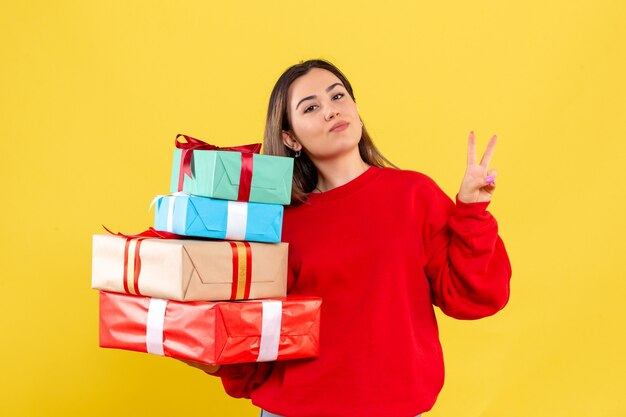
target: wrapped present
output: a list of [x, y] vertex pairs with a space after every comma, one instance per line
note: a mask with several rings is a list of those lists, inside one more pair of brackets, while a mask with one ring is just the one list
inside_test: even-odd
[[[248, 145], [230, 148], [219, 148], [188, 136], [178, 135], [176, 141], [177, 148], [174, 153], [170, 186], [170, 191], [228, 200], [277, 204], [290, 204], [292, 184], [293, 158], [257, 154], [261, 144]], [[181, 136], [185, 138], [187, 142], [178, 141]]]
[[223, 364], [294, 359], [319, 356], [319, 322], [321, 299], [314, 297], [291, 297], [287, 298], [232, 302], [181, 302], [100, 291], [100, 346], [149, 353], [212, 364]]
[[286, 296], [288, 243], [258, 243], [179, 239], [158, 239], [141, 236], [105, 235], [93, 235], [92, 287], [101, 290], [184, 301], [213, 300], [227, 300]]
[[232, 240], [264, 242], [280, 242], [284, 207], [276, 204], [250, 203], [215, 199], [178, 193], [168, 196], [160, 196], [156, 198], [155, 229], [175, 233], [180, 235]]

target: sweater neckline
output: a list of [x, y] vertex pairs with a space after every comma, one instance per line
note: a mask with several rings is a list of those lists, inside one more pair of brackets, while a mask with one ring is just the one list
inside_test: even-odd
[[342, 198], [360, 189], [376, 177], [382, 172], [382, 168], [371, 166], [368, 169], [358, 176], [345, 184], [324, 192], [318, 193], [311, 193], [307, 194], [307, 200], [305, 204], [315, 204], [327, 201], [330, 201]]

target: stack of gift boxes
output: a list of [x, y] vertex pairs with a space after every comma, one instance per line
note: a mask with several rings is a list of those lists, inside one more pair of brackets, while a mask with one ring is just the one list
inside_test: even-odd
[[318, 356], [320, 298], [286, 296], [288, 243], [280, 243], [284, 205], [290, 203], [293, 163], [291, 158], [259, 155], [260, 144], [223, 149], [180, 134], [176, 142], [169, 195], [156, 197], [155, 227], [137, 235], [110, 234], [93, 236], [92, 288], [100, 290], [100, 346], [143, 352], [212, 364], [281, 360]]

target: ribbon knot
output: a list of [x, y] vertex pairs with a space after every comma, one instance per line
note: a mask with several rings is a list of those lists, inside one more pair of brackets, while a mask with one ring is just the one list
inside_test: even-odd
[[[186, 175], [192, 178], [191, 165], [191, 161], [194, 150], [215, 150], [241, 152], [242, 160], [238, 197], [237, 201], [248, 201], [250, 193], [252, 177], [253, 155], [259, 153], [261, 148], [261, 143], [229, 147], [219, 147], [215, 145], [209, 144], [201, 140], [182, 134], [177, 134], [175, 141], [176, 148], [181, 149], [181, 160], [179, 174], [178, 191], [183, 191], [184, 176]], [[186, 142], [180, 141], [181, 136]]]

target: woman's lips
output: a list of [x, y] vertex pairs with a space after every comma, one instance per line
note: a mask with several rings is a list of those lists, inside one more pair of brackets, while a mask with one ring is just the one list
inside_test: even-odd
[[349, 125], [349, 123], [345, 122], [339, 122], [332, 126], [333, 127], [329, 130], [332, 132], [340, 132], [346, 129]]

